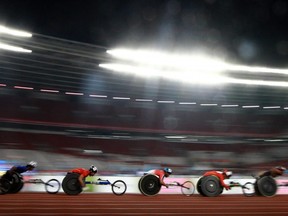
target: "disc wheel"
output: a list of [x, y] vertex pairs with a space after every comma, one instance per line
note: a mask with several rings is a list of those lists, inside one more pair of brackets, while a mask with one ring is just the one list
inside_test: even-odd
[[221, 194], [223, 190], [223, 188], [220, 184], [219, 179], [215, 176], [205, 176], [201, 181], [201, 189], [204, 195], [210, 197], [215, 197]]
[[79, 179], [79, 174], [73, 173], [71, 174], [67, 174], [63, 180], [62, 183], [62, 187], [64, 192], [69, 195], [77, 195], [81, 193], [82, 192], [82, 188], [79, 182], [78, 177]]
[[56, 179], [50, 179], [49, 181], [45, 183], [45, 188], [46, 192], [50, 194], [54, 194], [58, 193], [58, 192], [60, 188], [60, 182]]
[[139, 184], [139, 188], [142, 194], [143, 194], [147, 196], [153, 196], [159, 193], [159, 192], [161, 188], [160, 182], [158, 177], [152, 174], [147, 174], [140, 179]]
[[185, 181], [181, 186], [181, 191], [183, 195], [190, 196], [194, 194], [195, 188], [194, 184], [190, 181]]
[[122, 195], [126, 192], [127, 188], [127, 186], [125, 182], [121, 180], [119, 180], [115, 181], [111, 186], [112, 188], [112, 192], [116, 195]]
[[197, 190], [200, 195], [205, 196], [206, 196], [203, 192], [201, 188], [201, 184], [202, 180], [204, 177], [202, 177], [198, 180], [197, 185]]
[[270, 176], [265, 176], [257, 180], [257, 185], [259, 192], [262, 196], [271, 197], [275, 195], [277, 191], [277, 185], [275, 180]]
[[243, 194], [248, 197], [254, 196], [255, 194], [255, 190], [254, 183], [250, 182], [248, 182], [244, 184], [242, 188]]
[[23, 178], [19, 173], [13, 172], [12, 175], [12, 183], [10, 188], [8, 192], [9, 193], [17, 193], [23, 188], [24, 184]]
[[0, 195], [5, 194], [8, 192], [11, 186], [10, 182], [8, 182], [10, 181], [4, 178], [1, 178], [0, 181]]

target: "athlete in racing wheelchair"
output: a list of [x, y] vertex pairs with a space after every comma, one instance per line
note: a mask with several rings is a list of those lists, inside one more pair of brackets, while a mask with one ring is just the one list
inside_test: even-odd
[[168, 168], [163, 168], [165, 169], [157, 169], [151, 170], [145, 173], [144, 174], [140, 179], [138, 185], [138, 187], [141, 193], [147, 196], [153, 196], [159, 193], [161, 186], [166, 186], [164, 187], [168, 188], [168, 186], [164, 181], [165, 176], [166, 178], [170, 176], [172, 173], [172, 169]]
[[23, 188], [24, 184], [23, 178], [21, 174], [28, 171], [32, 171], [37, 166], [37, 162], [33, 161], [31, 161], [25, 165], [14, 166], [8, 170], [6, 172], [1, 178], [1, 192], [2, 194], [7, 193], [16, 193], [20, 191]]
[[278, 186], [275, 180], [276, 177], [281, 176], [283, 175], [286, 169], [285, 167], [281, 166], [275, 166], [277, 167], [272, 167], [272, 168], [259, 174], [259, 175], [255, 177], [256, 179], [254, 186], [256, 195], [270, 197], [275, 195], [277, 191], [278, 187]]
[[210, 197], [214, 197], [219, 195], [223, 192], [223, 188], [227, 189], [225, 190], [229, 190], [231, 189], [229, 185], [227, 185], [224, 181], [225, 179], [229, 179], [232, 175], [233, 174], [232, 171], [227, 171], [229, 170], [225, 169], [221, 171], [212, 170], [214, 171], [208, 171], [204, 173], [202, 177], [198, 180], [197, 185], [197, 189], [198, 193], [204, 196]]

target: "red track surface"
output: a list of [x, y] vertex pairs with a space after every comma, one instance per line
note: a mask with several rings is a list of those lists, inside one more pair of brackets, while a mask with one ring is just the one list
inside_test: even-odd
[[0, 215], [6, 216], [15, 215], [27, 216], [60, 215], [80, 216], [85, 215], [139, 215], [219, 215], [288, 215], [288, 208], [287, 203], [288, 197], [284, 195], [280, 195], [268, 198], [266, 197], [246, 197], [239, 195], [222, 195], [218, 197], [204, 197], [197, 195], [189, 197], [182, 195], [159, 195], [152, 197], [147, 197], [139, 194], [126, 194], [122, 196], [118, 196], [111, 194], [82, 194], [75, 196], [71, 196], [61, 193], [54, 195], [43, 193], [20, 193], [16, 194], [8, 194], [0, 196]]

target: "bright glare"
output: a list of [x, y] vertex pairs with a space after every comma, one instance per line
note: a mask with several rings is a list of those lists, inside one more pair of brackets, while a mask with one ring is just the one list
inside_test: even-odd
[[269, 86], [284, 87], [288, 87], [288, 82], [280, 81], [272, 81], [258, 80], [238, 79], [226, 77], [211, 73], [192, 73], [185, 71], [178, 70], [170, 71], [162, 70], [158, 70], [154, 68], [142, 67], [128, 65], [120, 64], [100, 64], [99, 66], [104, 68], [118, 72], [124, 72], [128, 73], [142, 76], [147, 77], [159, 77], [191, 83], [208, 84], [241, 84], [252, 85]]
[[191, 70], [191, 69], [203, 72], [216, 72], [223, 71], [226, 67], [226, 63], [219, 60], [214, 59], [211, 57], [207, 57], [203, 55], [196, 55], [190, 56], [184, 55], [168, 54], [154, 51], [138, 50], [136, 51], [124, 49], [118, 49], [114, 50], [109, 50], [106, 52], [120, 59], [127, 60], [139, 64], [144, 64], [152, 66], [161, 67], [168, 67], [172, 69], [176, 68], [184, 70]]
[[193, 73], [185, 71], [177, 70], [176, 69], [172, 71], [160, 69], [149, 67], [144, 67], [136, 66], [121, 64], [100, 64], [99, 66], [104, 68], [118, 72], [124, 72], [137, 75], [144, 77], [159, 77], [186, 82], [194, 83], [209, 84], [214, 84], [225, 83], [225, 77], [219, 76], [212, 73]]
[[19, 47], [14, 46], [2, 43], [0, 43], [0, 49], [8, 50], [10, 51], [21, 52], [30, 53], [33, 51]]
[[116, 50], [109, 50], [106, 52], [117, 58], [131, 62], [128, 64], [102, 64], [98, 66], [115, 71], [124, 72], [147, 77], [161, 77], [186, 82], [204, 84], [236, 84], [284, 87], [288, 87], [288, 82], [250, 79], [237, 79], [222, 75], [221, 72], [233, 72], [270, 73], [288, 75], [288, 69], [283, 69], [260, 67], [241, 65], [235, 65], [224, 62], [224, 61], [207, 56], [201, 55], [193, 55], [189, 56], [185, 55], [168, 54], [162, 52], [143, 50], [114, 49]]
[[0, 24], [0, 33], [3, 33], [15, 36], [22, 37], [32, 37], [32, 34], [27, 32], [13, 29], [5, 27], [6, 26], [1, 26]]
[[286, 69], [269, 68], [263, 67], [254, 67], [242, 65], [228, 65], [227, 63], [227, 70], [236, 71], [241, 71], [259, 73], [270, 73], [281, 74], [288, 75], [288, 70]]

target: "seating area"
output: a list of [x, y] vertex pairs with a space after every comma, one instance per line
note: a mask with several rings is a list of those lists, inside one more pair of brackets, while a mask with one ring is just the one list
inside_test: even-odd
[[[124, 173], [134, 173], [151, 168], [168, 166], [174, 168], [180, 173], [188, 174], [201, 172], [206, 169], [227, 167], [227, 166], [244, 173], [248, 172], [247, 167], [257, 167], [261, 165], [281, 161], [282, 157], [277, 158], [269, 153], [280, 146], [266, 145], [259, 145], [260, 141], [247, 142], [249, 138], [262, 138], [263, 143], [265, 138], [281, 136], [287, 128], [286, 119], [274, 112], [265, 111], [257, 112], [250, 111], [240, 113], [219, 108], [187, 107], [176, 104], [161, 104], [139, 105], [139, 103], [128, 101], [114, 101], [110, 99], [78, 98], [67, 96], [61, 96], [48, 97], [44, 94], [30, 92], [22, 94], [0, 94], [0, 100], [5, 102], [0, 105], [0, 145], [2, 158], [9, 161], [29, 159], [31, 155], [37, 155], [37, 159], [44, 163], [43, 170], [64, 170], [77, 164], [85, 166], [96, 160], [105, 171], [114, 173], [120, 170]], [[192, 136], [186, 140], [173, 140], [165, 139], [166, 135], [179, 135]], [[213, 141], [213, 136], [219, 136], [223, 136], [223, 140]], [[229, 138], [236, 137], [236, 141]]]
[[142, 106], [131, 101], [119, 102], [107, 99], [102, 99], [86, 98], [82, 100], [73, 98], [69, 96], [61, 96], [58, 100], [46, 98], [37, 98], [30, 93], [21, 98], [21, 95], [0, 94], [0, 100], [6, 102], [1, 104], [0, 111], [0, 121], [25, 122], [46, 125], [73, 126], [78, 126], [92, 128], [119, 128], [132, 131], [153, 131], [156, 133], [186, 133], [218, 135], [227, 135], [231, 134], [235, 135], [252, 136], [268, 136], [279, 135], [287, 130], [287, 121], [280, 113], [286, 111], [279, 111], [271, 112], [263, 110], [258, 112], [249, 111], [245, 112], [229, 111], [230, 109], [194, 107], [182, 105], [176, 104], [156, 104], [149, 106]]

